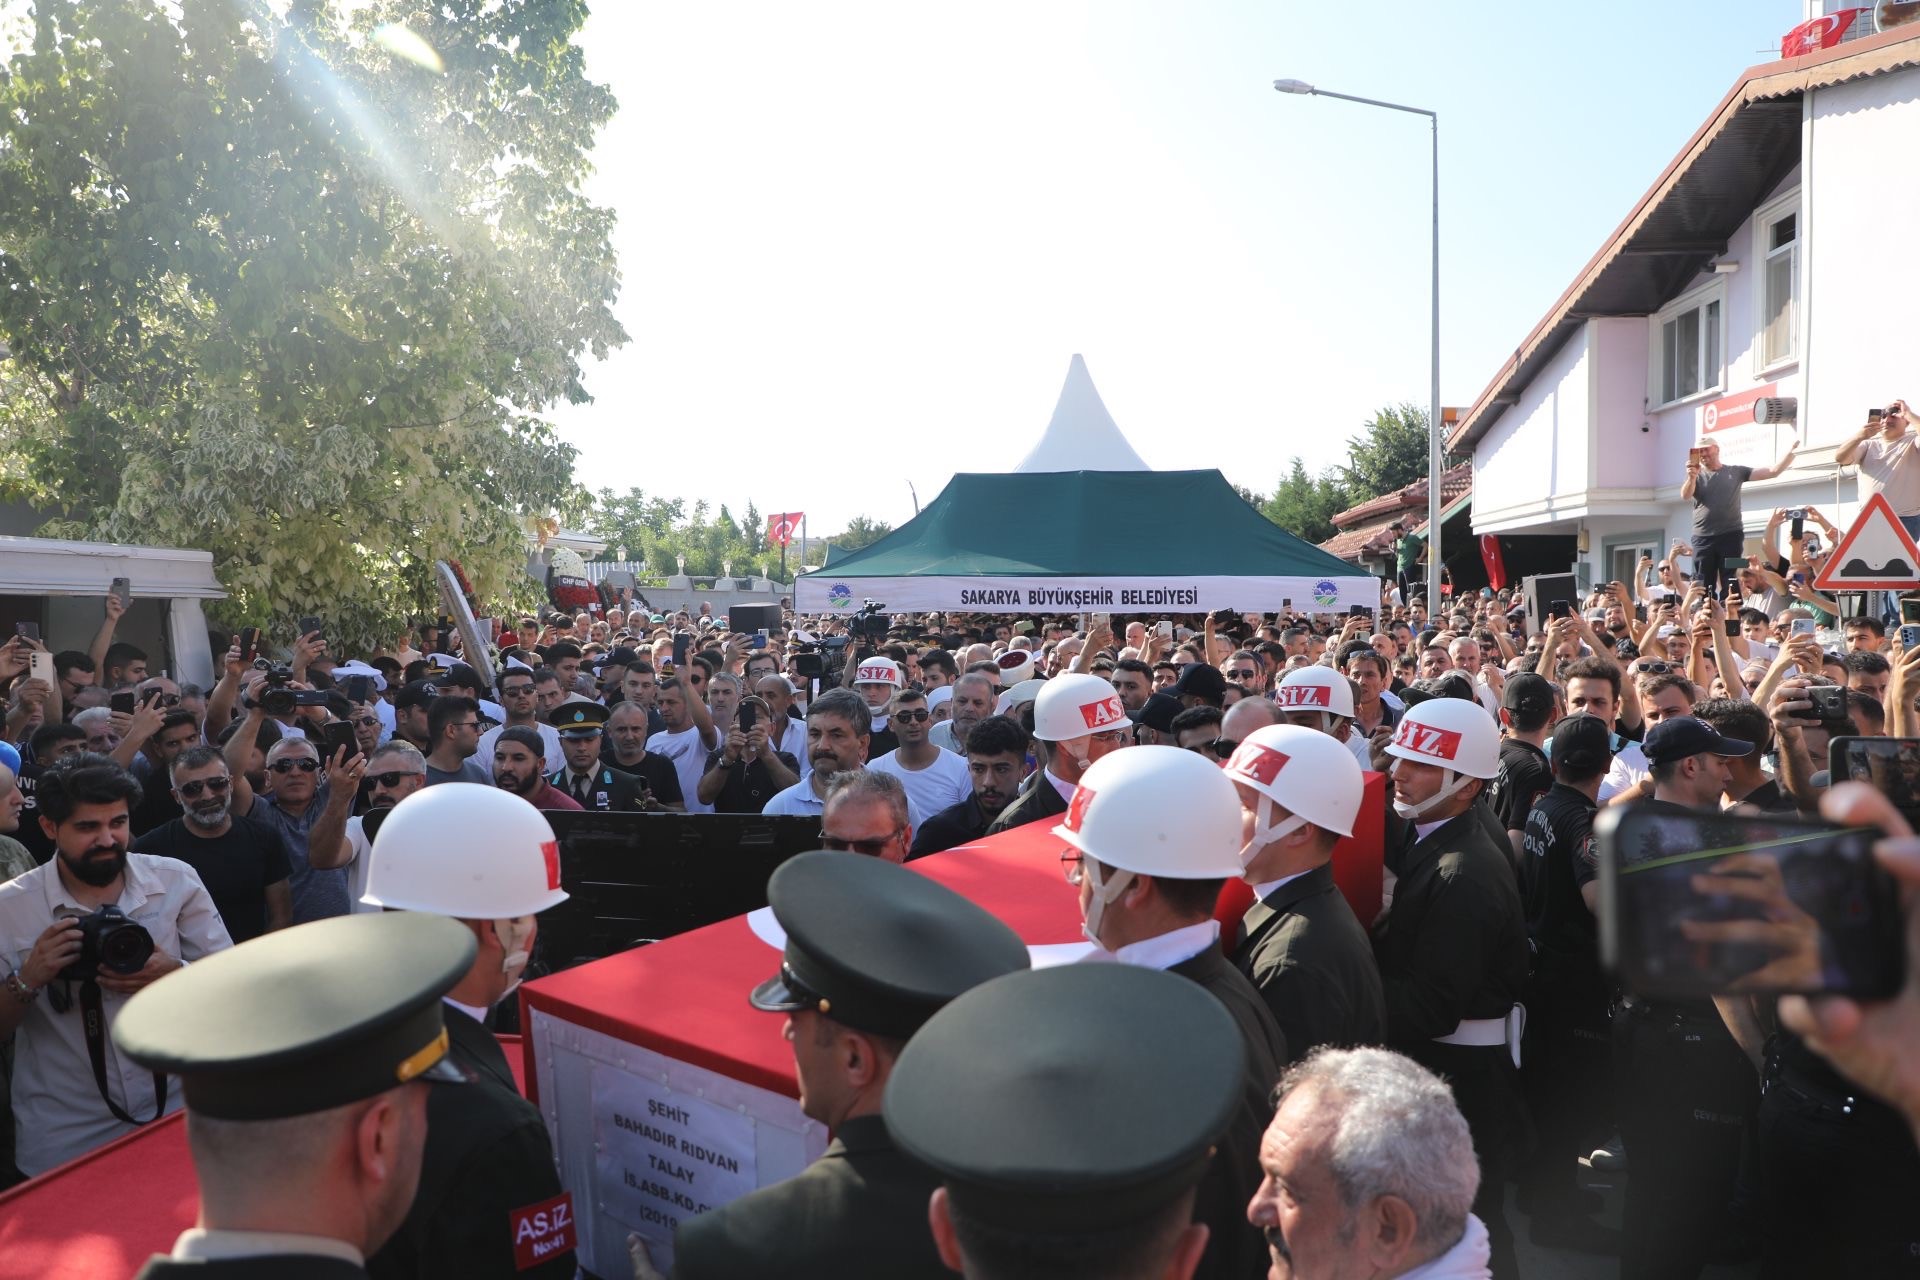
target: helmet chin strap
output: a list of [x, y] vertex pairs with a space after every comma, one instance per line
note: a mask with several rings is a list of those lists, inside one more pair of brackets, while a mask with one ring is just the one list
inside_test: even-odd
[[1084, 860], [1081, 866], [1092, 890], [1083, 927], [1086, 938], [1104, 951], [1108, 949], [1099, 936], [1099, 928], [1106, 906], [1120, 895], [1133, 880], [1133, 872], [1117, 871], [1112, 879], [1103, 883], [1095, 864]]
[[503, 1000], [520, 985], [521, 975], [530, 960], [530, 948], [528, 944], [534, 930], [534, 920], [532, 915], [514, 918], [494, 920], [492, 928], [503, 949], [502, 971], [509, 981], [498, 1000]]
[[1462, 789], [1472, 779], [1451, 769], [1444, 769], [1443, 774], [1444, 782], [1442, 787], [1425, 800], [1417, 803], [1408, 803], [1394, 798], [1393, 807], [1397, 815], [1404, 820], [1416, 821]]
[[1270, 797], [1262, 794], [1255, 815], [1254, 828], [1248, 841], [1240, 852], [1240, 862], [1246, 868], [1264, 847], [1282, 838], [1306, 824], [1306, 820], [1298, 815], [1293, 815], [1282, 821], [1275, 823], [1273, 817], [1276, 806]]

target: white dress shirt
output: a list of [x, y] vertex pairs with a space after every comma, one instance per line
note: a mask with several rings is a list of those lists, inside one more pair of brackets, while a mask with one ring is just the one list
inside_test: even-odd
[[1220, 934], [1220, 926], [1217, 920], [1209, 920], [1123, 946], [1111, 954], [1119, 962], [1143, 968], [1165, 970], [1188, 960], [1217, 944]]
[[365, 1259], [359, 1250], [346, 1242], [329, 1237], [290, 1233], [220, 1230], [208, 1230], [196, 1227], [187, 1230], [178, 1237], [171, 1255], [173, 1260], [206, 1262], [287, 1254], [326, 1256], [364, 1267]]
[[[50, 989], [31, 1005], [17, 1031], [11, 1100], [16, 1124], [15, 1164], [27, 1175], [35, 1175], [137, 1129], [115, 1118], [100, 1095], [91, 1067], [80, 1005], [80, 984], [55, 981], [49, 986], [72, 992], [72, 1007], [56, 1013]], [[188, 963], [234, 945], [198, 873], [188, 863], [165, 857], [130, 852], [117, 907], [151, 934], [156, 950]], [[93, 908], [79, 904], [59, 878], [57, 858], [0, 886], [0, 957], [9, 972], [18, 972], [38, 939], [56, 918], [90, 915]], [[152, 1072], [122, 1057], [108, 1034], [104, 1051], [106, 1082], [115, 1105], [142, 1122], [155, 1115], [156, 1103]], [[102, 1007], [108, 1027], [130, 996], [101, 989]], [[166, 1111], [179, 1109], [178, 1084], [168, 1090]]]

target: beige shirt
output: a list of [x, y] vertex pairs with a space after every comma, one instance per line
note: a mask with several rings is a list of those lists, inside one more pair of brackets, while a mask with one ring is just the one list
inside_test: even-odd
[[[113, 1117], [95, 1082], [82, 1023], [79, 984], [54, 980], [29, 1009], [16, 1034], [11, 1100], [16, 1129], [15, 1163], [26, 1175], [36, 1175], [136, 1129]], [[234, 945], [198, 873], [184, 861], [130, 852], [117, 907], [149, 932], [157, 949], [178, 960], [191, 962]], [[0, 886], [0, 960], [9, 972], [19, 971], [39, 938], [56, 918], [91, 914], [92, 908], [77, 903], [59, 878], [57, 858]], [[122, 1057], [108, 1035], [104, 1048], [106, 1084], [115, 1104], [141, 1122], [156, 1114], [153, 1073]], [[130, 997], [103, 989], [102, 1006], [108, 1026]], [[64, 1013], [55, 1011], [52, 996], [61, 987], [72, 994], [72, 1004]], [[168, 1089], [167, 1111], [180, 1107], [178, 1086]]]
[[1878, 432], [1863, 444], [1855, 461], [1859, 473], [1858, 482], [1862, 500], [1874, 493], [1882, 494], [1898, 516], [1920, 515], [1920, 456], [1915, 453], [1920, 447], [1920, 436], [1910, 429], [1890, 442]]

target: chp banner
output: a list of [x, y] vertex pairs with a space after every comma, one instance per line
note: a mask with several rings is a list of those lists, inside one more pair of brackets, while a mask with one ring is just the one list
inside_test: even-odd
[[789, 545], [798, 533], [801, 523], [805, 518], [803, 512], [770, 514], [768, 518], [768, 529], [767, 536], [769, 544], [781, 546]]
[[1377, 610], [1380, 599], [1379, 580], [1365, 575], [1320, 578], [1229, 576], [1156, 577], [982, 576], [928, 576], [836, 579], [829, 570], [798, 577], [795, 587], [795, 609], [805, 614], [852, 614], [866, 598], [880, 603], [888, 613], [939, 611], [986, 613], [1192, 613], [1228, 608], [1238, 611], [1331, 613], [1345, 612], [1355, 605]]

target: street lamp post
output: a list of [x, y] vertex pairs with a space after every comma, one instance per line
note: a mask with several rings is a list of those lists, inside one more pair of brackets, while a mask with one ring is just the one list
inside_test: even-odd
[[1430, 110], [1324, 90], [1299, 80], [1283, 79], [1274, 81], [1275, 90], [1287, 94], [1323, 96], [1427, 117], [1432, 127], [1432, 203], [1431, 372], [1429, 438], [1428, 550], [1427, 597], [1429, 616], [1437, 616], [1441, 607], [1440, 578], [1442, 563], [1441, 513], [1442, 509], [1443, 435], [1439, 380], [1440, 357], [1439, 336], [1439, 228], [1437, 113]]

